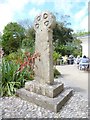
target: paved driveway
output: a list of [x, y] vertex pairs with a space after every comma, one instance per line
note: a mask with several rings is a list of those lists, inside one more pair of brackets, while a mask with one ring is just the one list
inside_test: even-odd
[[74, 90], [87, 97], [88, 97], [88, 72], [86, 71], [80, 71], [75, 64], [73, 65], [61, 65], [63, 66], [59, 65], [61, 66], [56, 66], [57, 69], [61, 72], [62, 76], [60, 79], [65, 85], [70, 87], [74, 89]]

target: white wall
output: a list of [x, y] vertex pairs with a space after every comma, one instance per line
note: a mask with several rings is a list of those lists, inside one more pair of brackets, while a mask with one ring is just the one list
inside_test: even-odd
[[82, 37], [78, 37], [78, 40], [79, 38], [82, 42], [82, 45], [81, 43], [82, 47], [82, 56], [85, 55], [90, 58], [90, 36], [86, 36]]

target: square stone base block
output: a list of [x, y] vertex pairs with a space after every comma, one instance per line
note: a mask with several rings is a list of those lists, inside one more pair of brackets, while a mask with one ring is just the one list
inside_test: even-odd
[[55, 82], [51, 85], [47, 84], [40, 84], [38, 81], [34, 80], [32, 81], [26, 82], [25, 85], [25, 89], [31, 92], [32, 92], [42, 95], [53, 98], [57, 96], [59, 94], [64, 90], [64, 86], [63, 83], [54, 81]]
[[72, 89], [65, 88], [63, 92], [60, 93], [57, 97], [53, 98], [48, 97], [46, 96], [40, 95], [36, 93], [32, 92], [29, 91], [24, 88], [23, 88], [21, 89], [20, 89], [16, 91], [16, 95], [22, 98], [23, 99], [36, 104], [37, 105], [41, 106], [42, 107], [50, 110], [54, 112], [58, 112], [62, 107], [69, 99], [72, 95]]

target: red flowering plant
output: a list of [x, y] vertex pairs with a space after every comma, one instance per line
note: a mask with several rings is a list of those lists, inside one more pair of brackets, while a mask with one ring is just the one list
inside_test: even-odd
[[35, 60], [38, 56], [39, 57], [41, 56], [37, 53], [32, 54], [28, 52], [26, 52], [21, 56], [23, 57], [19, 57], [19, 60], [18, 58], [17, 63], [9, 60], [6, 60], [4, 56], [2, 60], [1, 70], [2, 72], [1, 71], [2, 75], [2, 80], [0, 80], [0, 92], [1, 96], [7, 95], [11, 95], [15, 94], [17, 88], [18, 89], [24, 87], [26, 81], [31, 80], [35, 79], [34, 78], [34, 70]]
[[[35, 60], [38, 56], [40, 59], [40, 54], [38, 53], [31, 54], [30, 52], [25, 52], [25, 57], [23, 63], [21, 60], [20, 62], [20, 66], [18, 70], [17, 69], [17, 73], [20, 72], [20, 73], [24, 71], [25, 73], [27, 73], [23, 75], [25, 75], [24, 78], [27, 79], [33, 79], [34, 77], [34, 70]], [[25, 71], [26, 71], [27, 72], [25, 72]]]

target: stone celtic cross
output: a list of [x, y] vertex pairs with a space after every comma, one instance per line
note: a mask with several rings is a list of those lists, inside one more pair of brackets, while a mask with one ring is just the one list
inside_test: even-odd
[[37, 58], [35, 61], [35, 81], [36, 79], [39, 83], [43, 84], [47, 83], [45, 84], [53, 84], [54, 80], [53, 67], [53, 59], [52, 57], [53, 51], [52, 38], [53, 40], [52, 35], [52, 29], [54, 28], [55, 24], [55, 18], [52, 14], [52, 13], [45, 11], [47, 12], [44, 12], [37, 16], [34, 23], [34, 28], [36, 32], [35, 45], [35, 52], [40, 54], [40, 59]]
[[17, 91], [17, 95], [24, 99], [28, 101], [36, 104], [40, 106], [55, 112], [58, 112], [62, 107], [69, 99], [72, 95], [72, 89], [64, 88], [64, 84], [59, 81], [55, 80], [54, 82], [53, 64], [53, 60], [52, 56], [53, 52], [52, 38], [53, 34], [52, 31], [55, 25], [55, 17], [49, 12], [42, 12], [41, 14], [36, 17], [34, 24], [34, 28], [36, 32], [35, 45], [35, 52], [38, 53], [39, 53], [40, 57], [37, 57], [35, 60], [35, 78], [33, 81], [29, 81], [25, 83], [25, 88], [20, 89]]

